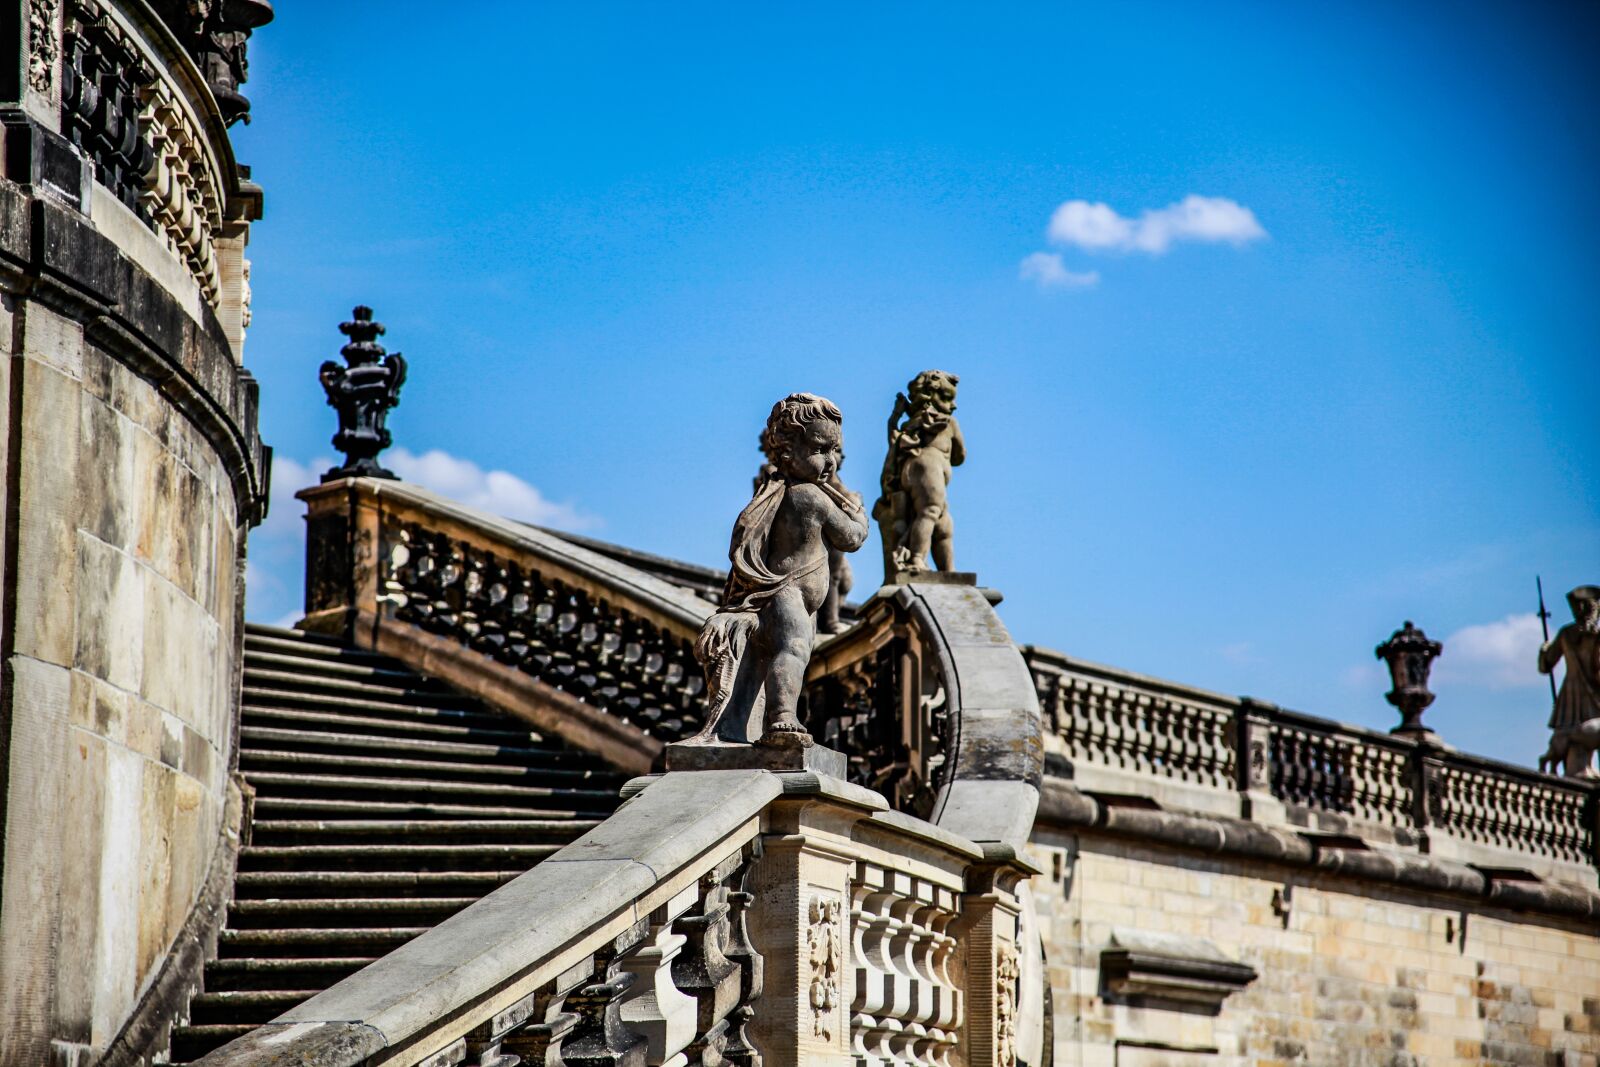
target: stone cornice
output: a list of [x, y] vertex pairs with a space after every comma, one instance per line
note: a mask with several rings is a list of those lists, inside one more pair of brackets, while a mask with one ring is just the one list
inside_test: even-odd
[[240, 522], [253, 525], [266, 514], [269, 453], [261, 443], [257, 426], [258, 386], [250, 373], [237, 365], [221, 325], [209, 306], [202, 306], [197, 322], [167, 290], [75, 211], [44, 198], [31, 196], [10, 180], [0, 181], [0, 287], [44, 303], [83, 323], [86, 337], [148, 380], [202, 433], [221, 459], [231, 480]]

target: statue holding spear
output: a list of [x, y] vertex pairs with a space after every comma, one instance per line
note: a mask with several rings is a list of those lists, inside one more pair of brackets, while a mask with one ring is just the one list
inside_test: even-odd
[[[1593, 755], [1600, 746], [1600, 586], [1588, 585], [1575, 588], [1566, 595], [1575, 620], [1560, 629], [1553, 640], [1547, 637], [1538, 654], [1538, 670], [1551, 675], [1557, 662], [1566, 661], [1566, 675], [1557, 693], [1551, 676], [1554, 704], [1549, 724], [1553, 734], [1546, 754], [1540, 758], [1540, 770], [1560, 765], [1564, 776], [1594, 778]], [[1549, 615], [1544, 609], [1541, 581], [1539, 585], [1541, 622]]]

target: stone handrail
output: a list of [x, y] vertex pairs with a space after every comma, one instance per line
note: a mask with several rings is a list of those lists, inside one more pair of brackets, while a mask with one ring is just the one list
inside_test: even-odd
[[811, 773], [699, 770], [634, 781], [623, 793], [630, 798], [606, 822], [520, 877], [354, 975], [199, 1061], [197, 1067], [264, 1067], [291, 1063], [311, 1067], [505, 1067], [511, 1063], [650, 1065], [728, 1062], [735, 1065], [863, 1062], [940, 1067], [956, 1064], [1013, 1066], [1017, 1048], [1019, 881], [1032, 871], [1021, 862], [989, 859], [979, 845], [893, 811], [867, 790]]
[[1083, 661], [1031, 645], [1024, 649], [1047, 717], [1047, 757], [1087, 792], [1155, 798], [1165, 806], [1300, 827], [1319, 833], [1355, 835], [1381, 844], [1493, 867], [1519, 868], [1594, 884], [1600, 801], [1600, 784], [1546, 774], [1458, 752], [1443, 745], [1315, 718], [1256, 701], [1219, 695]]
[[302, 628], [342, 635], [454, 685], [637, 774], [649, 771], [665, 744], [694, 732], [704, 720], [703, 677], [692, 653], [692, 642], [713, 606], [675, 586], [544, 531], [482, 512], [407, 483], [363, 478], [328, 482], [298, 494], [308, 505], [307, 615]]
[[848, 752], [853, 780], [886, 794], [898, 808], [969, 838], [1021, 849], [1031, 831], [1044, 764], [1039, 704], [1026, 664], [982, 590], [970, 585], [916, 582], [884, 588], [861, 608], [856, 626], [818, 645], [809, 668], [806, 721], [820, 741]]

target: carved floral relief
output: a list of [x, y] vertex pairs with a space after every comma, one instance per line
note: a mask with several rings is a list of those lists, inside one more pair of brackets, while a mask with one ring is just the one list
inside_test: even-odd
[[837, 897], [818, 894], [812, 900], [809, 907], [806, 938], [810, 968], [810, 1001], [812, 1009], [814, 1035], [829, 1040], [833, 1038], [836, 1029], [835, 1014], [838, 1009], [840, 993], [840, 977], [843, 967], [842, 900]]

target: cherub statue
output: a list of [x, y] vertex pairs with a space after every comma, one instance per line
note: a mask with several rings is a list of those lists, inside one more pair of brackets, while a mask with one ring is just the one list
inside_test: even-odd
[[[849, 563], [846, 552], [830, 544], [828, 548], [829, 584], [827, 594], [817, 614], [817, 632], [823, 634], [840, 633], [846, 628], [840, 615], [844, 599], [853, 587], [853, 571]], [[755, 491], [759, 492], [764, 481], [778, 470], [776, 457], [767, 452], [767, 435], [763, 432], [758, 446], [766, 459], [755, 480]], [[836, 471], [832, 481], [833, 488], [853, 500], [857, 509], [864, 509], [864, 501], [861, 495], [847, 489], [840, 480]], [[842, 467], [844, 456], [841, 450], [839, 461]]]
[[1540, 770], [1560, 764], [1563, 772], [1568, 777], [1596, 777], [1593, 765], [1594, 752], [1600, 747], [1600, 587], [1589, 585], [1576, 588], [1566, 595], [1575, 620], [1562, 627], [1554, 637], [1540, 648], [1537, 667], [1541, 673], [1551, 673], [1557, 662], [1565, 660], [1566, 671], [1549, 723], [1553, 732], [1548, 750], [1540, 760]]
[[935, 369], [918, 374], [908, 385], [907, 392], [898, 394], [888, 425], [888, 449], [880, 482], [882, 492], [871, 513], [879, 522], [884, 549], [886, 580], [899, 572], [926, 571], [929, 552], [938, 571], [953, 571], [953, 524], [947, 505], [947, 488], [953, 468], [965, 460], [964, 440], [954, 414], [958, 376]]
[[842, 454], [842, 414], [832, 402], [808, 393], [793, 393], [772, 407], [763, 436], [763, 450], [768, 458], [753, 497], [735, 522], [729, 554], [732, 564], [721, 607], [705, 624], [695, 644], [695, 654], [706, 673], [710, 708], [705, 727], [685, 744], [757, 743], [777, 747], [806, 747], [813, 741], [797, 717], [797, 705], [815, 637], [815, 617], [830, 590], [829, 548], [852, 553], [865, 541], [869, 527], [858, 497], [846, 491], [836, 477]]

